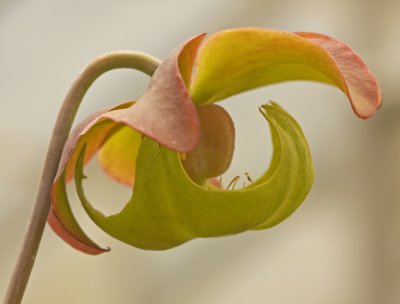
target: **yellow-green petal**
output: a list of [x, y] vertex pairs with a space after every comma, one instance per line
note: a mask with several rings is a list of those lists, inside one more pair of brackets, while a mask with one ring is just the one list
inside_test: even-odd
[[241, 28], [219, 32], [210, 36], [202, 46], [197, 57], [197, 68], [195, 78], [190, 91], [193, 100], [196, 105], [202, 105], [212, 103], [238, 93], [261, 86], [289, 80], [312, 80], [336, 85], [347, 95], [356, 114], [362, 118], [367, 118], [373, 115], [381, 103], [380, 89], [375, 77], [368, 68], [349, 46], [329, 37], [310, 33], [295, 33], [257, 28]]
[[190, 179], [183, 168], [179, 154], [164, 147], [146, 137], [142, 140], [137, 161], [135, 186], [131, 198], [122, 211], [114, 215], [106, 216], [92, 206], [85, 197], [82, 186], [84, 149], [78, 159], [75, 180], [78, 194], [86, 211], [95, 223], [110, 235], [124, 242], [140, 248], [158, 250], [171, 248], [194, 238], [219, 236], [233, 234], [252, 229], [256, 229], [276, 223], [287, 217], [304, 199], [310, 190], [313, 179], [313, 168], [308, 145], [298, 124], [283, 110], [274, 104], [262, 106], [262, 113], [268, 121], [272, 132], [275, 153], [271, 171], [268, 177], [264, 176], [253, 185], [241, 190], [229, 191], [213, 190], [209, 187], [201, 187]]
[[127, 126], [124, 126], [110, 137], [100, 149], [98, 155], [99, 163], [106, 173], [116, 180], [126, 184], [132, 186], [134, 182], [136, 157], [137, 157], [138, 152], [142, 137], [140, 133]]

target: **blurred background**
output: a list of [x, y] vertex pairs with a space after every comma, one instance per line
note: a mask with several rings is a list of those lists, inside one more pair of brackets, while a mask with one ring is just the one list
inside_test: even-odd
[[[376, 74], [382, 86], [384, 105], [372, 120], [363, 121], [355, 117], [343, 93], [332, 87], [310, 82], [293, 82], [262, 88], [230, 98], [222, 103], [234, 119], [237, 131], [235, 159], [224, 181], [248, 171], [254, 180], [268, 167], [271, 151], [268, 127], [256, 108], [270, 99], [277, 101], [299, 121], [310, 143], [315, 164], [316, 179], [311, 193], [299, 210], [286, 221], [272, 229], [215, 239], [198, 239], [172, 250], [160, 252], [138, 250], [112, 239], [90, 222], [71, 191], [74, 210], [84, 228], [93, 239], [112, 248], [111, 253], [93, 257], [77, 252], [61, 241], [50, 229], [46, 229], [31, 279], [23, 303], [144, 303], [148, 304], [223, 303], [335, 304], [339, 303], [386, 304], [400, 303], [400, 136], [400, 85], [400, 1], [328, 0], [268, 1], [264, 0], [172, 1], [138, 0], [95, 1], [35, 0], [0, 0], [0, 281], [0, 294], [2, 298], [17, 255], [32, 203], [52, 128], [61, 103], [71, 83], [84, 66], [95, 57], [108, 51], [124, 49], [144, 51], [162, 59], [177, 45], [195, 34], [235, 27], [254, 26], [296, 31], [313, 31], [330, 35], [351, 45]], [[77, 121], [95, 110], [139, 97], [147, 85], [148, 77], [136, 71], [121, 70], [108, 73], [99, 79], [88, 93], [79, 112]], [[106, 213], [117, 212], [129, 197], [130, 190], [114, 183], [104, 176], [93, 161], [88, 170], [87, 193], [92, 202]]]

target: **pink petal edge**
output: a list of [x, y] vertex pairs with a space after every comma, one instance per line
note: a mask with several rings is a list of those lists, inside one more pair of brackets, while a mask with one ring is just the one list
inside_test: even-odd
[[48, 217], [48, 223], [55, 233], [62, 239], [67, 243], [74, 248], [87, 254], [96, 255], [104, 253], [110, 251], [110, 247], [105, 249], [100, 247], [95, 246], [91, 246], [81, 241], [73, 235], [64, 227], [59, 219], [55, 213], [53, 207], [51, 206]]
[[315, 33], [303, 32], [295, 32], [295, 34], [317, 44], [328, 52], [332, 56], [343, 76], [347, 87], [347, 92], [345, 92], [349, 99], [356, 115], [364, 119], [370, 118], [382, 104], [381, 91], [377, 79], [358, 55], [346, 44], [330, 37], [325, 35]]
[[121, 122], [127, 125], [167, 147], [178, 152], [190, 152], [196, 147], [200, 140], [201, 129], [195, 105], [194, 105], [190, 96], [186, 85], [189, 81], [190, 74], [186, 71], [182, 74], [180, 63], [181, 60], [183, 68], [191, 70], [197, 50], [205, 35], [204, 33], [187, 41], [182, 45], [178, 47], [167, 57], [156, 71], [153, 76], [147, 90], [134, 106], [127, 109], [112, 111], [103, 116], [117, 122]]

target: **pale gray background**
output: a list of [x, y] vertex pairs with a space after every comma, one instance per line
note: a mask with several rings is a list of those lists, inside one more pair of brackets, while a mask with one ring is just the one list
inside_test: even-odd
[[[238, 236], [207, 240], [196, 240], [170, 251], [160, 252], [143, 251], [120, 243], [110, 238], [89, 221], [77, 203], [74, 208], [82, 225], [96, 241], [112, 247], [111, 253], [96, 257], [88, 256], [73, 250], [59, 239], [47, 227], [24, 303], [143, 303], [147, 304], [188, 303], [222, 303], [335, 304], [339, 303], [386, 304], [400, 303], [400, 215], [399, 198], [400, 140], [400, 109], [398, 99], [400, 95], [400, 1], [331, 0], [265, 1], [260, 0], [146, 1], [133, 1], [0, 0], [0, 254], [0, 293], [2, 297], [13, 266], [31, 206], [52, 127], [61, 102], [75, 76], [93, 58], [107, 51], [125, 49], [144, 51], [161, 58], [165, 57], [172, 48], [188, 38], [202, 32], [212, 32], [231, 27], [256, 26], [296, 31], [314, 31], [330, 35], [350, 44], [378, 76], [384, 93], [384, 108], [370, 121], [359, 120], [354, 116], [344, 95], [335, 88], [319, 84], [302, 82], [283, 84], [260, 89], [231, 98], [223, 103], [233, 116], [237, 130], [237, 147], [233, 164], [224, 181], [248, 171], [255, 179], [267, 167], [271, 152], [267, 128], [256, 107], [272, 98], [280, 103], [300, 122], [310, 142], [316, 169], [316, 181], [311, 193], [300, 209], [284, 223], [270, 230], [246, 233]], [[137, 98], [144, 90], [149, 77], [133, 71], [115, 71], [101, 78], [90, 91], [79, 113], [80, 119], [97, 109]], [[88, 173], [87, 192], [90, 199], [107, 212], [117, 211], [129, 196], [129, 190], [114, 184], [101, 175], [93, 162]]]

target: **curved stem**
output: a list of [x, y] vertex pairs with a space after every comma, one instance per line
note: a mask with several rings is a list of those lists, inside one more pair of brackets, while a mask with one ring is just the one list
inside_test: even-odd
[[50, 206], [50, 192], [56, 173], [64, 145], [66, 141], [78, 109], [85, 94], [94, 81], [101, 75], [110, 70], [121, 68], [129, 68], [139, 70], [149, 75], [153, 74], [160, 64], [159, 60], [151, 56], [139, 52], [123, 51], [118, 51], [109, 53], [99, 57], [89, 64], [74, 82], [63, 103], [58, 115], [51, 138], [35, 200], [18, 259], [5, 297], [4, 304], [17, 304], [21, 302], [36, 256], [46, 222]]

